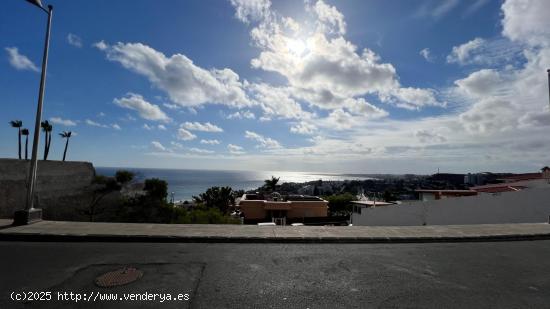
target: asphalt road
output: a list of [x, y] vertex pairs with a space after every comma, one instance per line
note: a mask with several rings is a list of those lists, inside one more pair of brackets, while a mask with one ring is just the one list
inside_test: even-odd
[[[137, 243], [54, 243], [0, 242], [0, 308], [550, 308], [550, 241], [518, 241], [514, 242], [403, 244], [163, 244]], [[160, 294], [155, 301], [90, 301], [58, 300], [59, 292], [70, 292], [97, 296], [101, 293], [116, 293], [119, 298], [135, 293], [142, 295], [170, 293], [174, 298], [179, 294], [188, 294], [189, 300], [175, 300], [160, 302]], [[143, 271], [143, 278], [124, 286], [112, 288], [99, 288], [93, 284], [96, 276], [126, 266], [133, 266]], [[51, 301], [11, 301], [12, 292], [42, 292], [52, 291]]]

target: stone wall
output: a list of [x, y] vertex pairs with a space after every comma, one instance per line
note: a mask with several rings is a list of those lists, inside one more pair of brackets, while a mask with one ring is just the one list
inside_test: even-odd
[[[92, 164], [88, 162], [77, 162], [45, 161], [39, 160], [36, 189], [36, 198], [35, 207], [43, 209], [44, 219], [55, 220], [80, 220], [84, 218], [79, 210], [87, 206], [91, 200], [90, 186], [95, 174], [95, 170]], [[0, 218], [11, 218], [15, 210], [24, 208], [26, 200], [26, 182], [30, 161], [13, 159], [0, 159]]]

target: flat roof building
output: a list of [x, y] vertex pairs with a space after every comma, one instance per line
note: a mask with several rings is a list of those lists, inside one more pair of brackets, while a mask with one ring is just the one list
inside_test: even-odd
[[273, 221], [277, 219], [288, 218], [328, 217], [328, 202], [318, 197], [312, 196], [297, 195], [281, 196], [280, 194], [274, 193], [269, 196], [265, 196], [261, 194], [244, 194], [238, 202], [237, 205], [244, 216], [245, 220], [260, 220]]

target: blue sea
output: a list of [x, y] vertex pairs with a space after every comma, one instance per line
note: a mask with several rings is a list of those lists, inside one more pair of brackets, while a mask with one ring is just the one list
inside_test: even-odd
[[114, 176], [117, 170], [125, 169], [135, 173], [137, 182], [149, 178], [158, 178], [167, 181], [169, 194], [173, 192], [175, 200], [192, 200], [192, 196], [196, 196], [204, 192], [209, 188], [215, 186], [227, 186], [232, 187], [235, 191], [240, 189], [247, 190], [256, 189], [264, 184], [264, 180], [272, 177], [270, 176], [280, 177], [279, 183], [288, 182], [296, 182], [296, 183], [319, 180], [330, 181], [360, 179], [370, 179], [370, 177], [363, 175], [337, 174], [324, 173], [257, 171], [224, 171], [202, 170], [159, 169], [140, 168], [128, 168], [96, 167], [97, 175]]

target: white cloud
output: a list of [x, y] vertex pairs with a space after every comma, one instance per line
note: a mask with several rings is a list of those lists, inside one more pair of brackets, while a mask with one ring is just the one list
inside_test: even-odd
[[112, 102], [120, 107], [130, 109], [136, 111], [141, 118], [148, 120], [158, 121], [162, 121], [167, 122], [171, 120], [157, 105], [147, 102], [141, 95], [132, 93], [128, 93], [125, 97], [119, 98], [115, 98]]
[[83, 44], [82, 39], [78, 36], [72, 33], [69, 33], [67, 36], [67, 42], [71, 45], [76, 47], [81, 48]]
[[318, 30], [323, 32], [332, 33], [345, 34], [346, 30], [346, 25], [343, 14], [336, 9], [336, 7], [328, 5], [321, 0], [320, 0], [310, 7], [305, 7], [310, 11], [314, 12], [317, 18], [317, 22]]
[[269, 15], [269, 9], [272, 3], [268, 0], [231, 0], [231, 4], [236, 8], [235, 17], [244, 22], [248, 23], [249, 21], [253, 21], [261, 19]]
[[502, 24], [503, 27], [502, 34], [512, 40], [515, 41], [526, 43], [532, 46], [550, 46], [550, 20], [547, 15], [550, 11], [550, 2], [543, 0], [508, 0], [503, 3], [502, 8], [503, 15]]
[[478, 54], [476, 59], [472, 59], [471, 56], [475, 51], [479, 49], [484, 45], [486, 41], [481, 38], [477, 38], [458, 46], [454, 46], [451, 53], [447, 57], [447, 63], [457, 63], [462, 65], [474, 62], [481, 62], [482, 60]]
[[[332, 110], [340, 108], [344, 100], [352, 99], [369, 94], [374, 94], [387, 99], [400, 91], [401, 86], [394, 66], [389, 63], [382, 63], [379, 56], [367, 48], [360, 50], [342, 36], [345, 31], [345, 22], [341, 13], [335, 7], [329, 6], [318, 0], [315, 4], [305, 4], [317, 25], [331, 26], [330, 31], [323, 27], [317, 27], [312, 30], [302, 29], [299, 34], [294, 33], [298, 27], [289, 25], [297, 22], [289, 22], [288, 17], [282, 17], [273, 12], [261, 20], [251, 31], [252, 42], [261, 50], [259, 55], [251, 61], [251, 67], [281, 74], [289, 84], [285, 87], [275, 87], [265, 84], [252, 84], [247, 87], [255, 101], [261, 105], [268, 117], [274, 116], [300, 119], [304, 113], [300, 105], [296, 100], [302, 100], [319, 108]], [[409, 105], [413, 105], [417, 102], [405, 102]]]
[[144, 129], [149, 130], [153, 130], [153, 127], [148, 125], [149, 124], [144, 124], [143, 127]]
[[195, 139], [197, 136], [188, 131], [183, 128], [179, 128], [177, 132], [177, 138], [181, 140], [187, 141]]
[[441, 1], [438, 1], [439, 5], [437, 7], [436, 6], [432, 12], [432, 16], [437, 18], [441, 17], [449, 12], [453, 9], [458, 5], [460, 1], [458, 0], [445, 0]]
[[162, 105], [169, 109], [174, 110], [180, 109], [181, 107], [182, 106], [175, 104], [165, 103]]
[[227, 119], [255, 119], [256, 117], [254, 113], [248, 110], [244, 111], [238, 111], [227, 116]]
[[423, 48], [419, 53], [425, 60], [429, 62], [433, 62], [434, 60], [434, 55], [433, 57], [429, 48]]
[[455, 81], [455, 83], [461, 91], [469, 95], [477, 97], [490, 96], [497, 90], [502, 82], [500, 75], [497, 71], [490, 69], [484, 69], [472, 73], [466, 78]]
[[171, 144], [173, 149], [180, 150], [184, 149], [184, 146], [180, 143], [172, 141], [169, 143]]
[[109, 46], [102, 40], [98, 42], [97, 42], [91, 45], [94, 47], [95, 47], [100, 50], [103, 51], [107, 50], [107, 49]]
[[368, 102], [362, 98], [356, 99], [348, 99], [343, 102], [343, 106], [347, 108], [351, 113], [362, 116], [366, 119], [373, 119], [382, 118], [388, 116], [389, 114], [388, 112]]
[[63, 119], [59, 117], [51, 117], [50, 120], [51, 123], [56, 124], [67, 126], [75, 126], [77, 125], [76, 121], [71, 120], [67, 119]]
[[190, 148], [189, 151], [194, 153], [205, 154], [210, 154], [214, 153], [214, 151], [205, 149], [195, 148]]
[[5, 50], [7, 51], [8, 55], [8, 60], [9, 62], [15, 69], [20, 70], [29, 70], [37, 72], [39, 71], [39, 69], [29, 58], [24, 55], [20, 54], [17, 47], [6, 47]]
[[207, 139], [203, 139], [199, 142], [202, 144], [212, 145], [216, 145], [220, 144], [220, 141], [216, 139], [206, 140]]
[[307, 135], [313, 135], [317, 131], [317, 127], [313, 124], [302, 121], [294, 125], [290, 128], [290, 132], [298, 134]]
[[159, 142], [157, 141], [152, 141], [151, 143], [151, 147], [152, 146], [154, 150], [159, 151], [163, 151], [161, 152], [168, 151], [168, 149]]
[[215, 125], [214, 125], [209, 122], [204, 123], [196, 122], [186, 122], [180, 125], [180, 126], [189, 130], [199, 131], [208, 132], [223, 132], [223, 129]]
[[139, 43], [120, 43], [110, 46], [105, 44], [104, 49], [100, 48], [106, 52], [108, 60], [118, 62], [125, 68], [142, 75], [146, 76], [153, 85], [166, 92], [172, 101], [182, 106], [195, 106], [207, 103], [215, 103], [238, 107], [248, 106], [250, 103], [243, 89], [243, 85], [236, 73], [228, 68], [206, 70], [195, 65], [192, 60], [182, 54], [176, 54], [169, 57], [158, 51], [146, 45]]
[[543, 110], [535, 112], [529, 112], [527, 113], [519, 119], [519, 121], [522, 126], [533, 127], [543, 127], [550, 126], [550, 110], [546, 109]]
[[464, 16], [468, 16], [476, 12], [484, 6], [490, 2], [490, 0], [475, 0], [466, 10], [464, 14]]
[[446, 15], [454, 9], [461, 2], [458, 0], [440, 0], [442, 1], [429, 2], [425, 2], [424, 5], [420, 6], [415, 15], [418, 17], [431, 17], [435, 19], [438, 19]]
[[467, 111], [460, 115], [460, 121], [468, 132], [475, 134], [490, 134], [508, 131], [516, 127], [518, 123], [518, 117], [517, 115], [521, 113], [517, 106], [508, 100], [503, 98], [487, 97], [479, 100]]
[[160, 124], [156, 127], [160, 130], [167, 130], [167, 129], [164, 125]]
[[88, 125], [98, 127], [107, 128], [110, 126], [103, 124], [99, 123], [89, 119], [87, 119], [86, 118], [85, 123]]
[[273, 149], [282, 148], [281, 144], [277, 141], [271, 138], [267, 137], [265, 137], [257, 133], [250, 131], [246, 131], [245, 134], [245, 138], [253, 140], [259, 143], [257, 146], [259, 148]]
[[249, 85], [247, 89], [249, 90], [254, 100], [259, 103], [265, 113], [263, 117], [277, 117], [287, 119], [296, 119], [309, 118], [313, 115], [304, 111], [299, 103], [291, 97], [291, 89], [283, 87], [274, 87], [265, 83], [261, 83]]
[[243, 147], [236, 145], [232, 144], [228, 144], [227, 147], [228, 151], [232, 154], [243, 154], [245, 153]]
[[326, 119], [327, 124], [329, 125], [326, 127], [331, 127], [335, 130], [345, 130], [350, 129], [354, 126], [353, 115], [347, 112], [342, 109], [339, 109], [332, 111]]
[[410, 87], [408, 88], [400, 88], [395, 91], [390, 101], [395, 102], [396, 106], [407, 109], [413, 110], [417, 110], [423, 107], [428, 106], [432, 106], [445, 107], [447, 103], [438, 101], [436, 98], [434, 90], [428, 89], [414, 88]]
[[416, 138], [422, 143], [441, 143], [447, 141], [447, 139], [441, 135], [436, 133], [425, 130], [417, 130], [415, 133]]
[[121, 128], [118, 124], [114, 123], [110, 125], [112, 126], [111, 127], [116, 130], [121, 130]]

